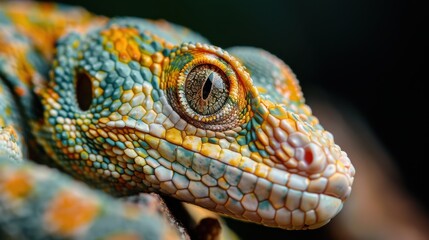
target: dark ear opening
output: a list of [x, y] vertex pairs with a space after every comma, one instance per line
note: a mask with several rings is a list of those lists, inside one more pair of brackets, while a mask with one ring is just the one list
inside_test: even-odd
[[91, 104], [93, 96], [93, 92], [91, 79], [89, 75], [86, 72], [77, 70], [76, 75], [76, 97], [79, 108], [83, 111], [87, 111], [89, 108]]

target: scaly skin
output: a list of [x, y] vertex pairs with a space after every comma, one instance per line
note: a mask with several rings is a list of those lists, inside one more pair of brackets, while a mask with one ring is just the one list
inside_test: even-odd
[[[2, 78], [13, 91], [23, 109], [21, 115], [31, 129], [28, 138], [34, 138], [43, 149], [43, 156], [49, 156], [48, 164], [56, 166], [72, 176], [113, 195], [122, 196], [140, 192], [155, 192], [168, 195], [238, 219], [286, 229], [310, 229], [322, 226], [338, 213], [350, 193], [354, 175], [354, 169], [345, 153], [334, 143], [332, 135], [324, 130], [305, 103], [297, 80], [291, 71], [281, 60], [262, 50], [248, 47], [237, 47], [226, 50], [211, 45], [202, 37], [185, 28], [165, 22], [130, 18], [105, 19], [77, 9], [53, 9], [36, 5], [27, 6], [24, 10], [15, 5], [4, 7], [3, 15], [10, 23], [0, 23], [14, 31], [27, 42], [26, 53], [33, 52], [32, 57], [22, 57], [9, 49], [23, 49], [1, 31], [0, 39], [6, 44], [0, 49], [0, 59], [17, 62], [27, 68], [18, 68], [6, 63], [1, 67]], [[90, 80], [91, 103], [85, 107], [83, 92], [76, 88]], [[43, 118], [31, 112], [31, 103], [41, 101], [43, 108]], [[48, 79], [46, 72], [49, 65], [51, 69]], [[74, 11], [73, 18], [64, 15]], [[6, 123], [12, 118], [5, 114]], [[2, 164], [8, 169], [10, 161]], [[27, 169], [38, 168], [32, 165]]]

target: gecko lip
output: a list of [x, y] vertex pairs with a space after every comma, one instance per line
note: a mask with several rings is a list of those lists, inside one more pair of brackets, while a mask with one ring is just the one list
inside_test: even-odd
[[323, 226], [330, 222], [330, 220], [338, 214], [341, 210], [343, 206], [343, 202], [337, 198], [336, 198], [322, 194], [320, 197], [320, 201], [318, 206], [315, 210], [315, 211], [317, 215], [317, 222], [308, 226], [308, 229], [315, 229]]
[[[343, 150], [341, 156], [336, 162], [336, 170], [333, 174], [328, 177], [328, 184], [324, 194], [327, 194], [336, 197], [344, 201], [344, 200], [348, 198], [351, 192], [351, 187], [353, 183], [355, 172], [354, 166], [352, 165], [350, 160], [347, 155]], [[331, 169], [326, 169], [324, 173], [327, 174]]]

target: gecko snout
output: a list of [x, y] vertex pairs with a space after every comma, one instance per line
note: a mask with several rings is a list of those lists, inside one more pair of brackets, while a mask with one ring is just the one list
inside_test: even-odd
[[264, 117], [265, 121], [256, 128], [257, 145], [264, 149], [271, 156], [269, 158], [276, 167], [284, 169], [293, 174], [300, 175], [308, 179], [309, 192], [322, 193], [343, 200], [345, 200], [350, 194], [354, 176], [355, 170], [350, 160], [345, 152], [341, 150], [339, 146], [335, 144], [332, 134], [325, 130], [317, 124], [312, 123], [304, 116], [292, 112], [281, 105], [275, 105], [271, 104], [267, 101], [261, 101], [265, 106], [269, 106]]

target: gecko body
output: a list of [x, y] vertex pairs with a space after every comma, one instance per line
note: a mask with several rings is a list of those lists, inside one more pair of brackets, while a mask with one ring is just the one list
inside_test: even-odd
[[[0, 222], [18, 219], [20, 209], [27, 209], [29, 225], [43, 230], [41, 234], [52, 236], [83, 236], [110, 226], [120, 232], [160, 237], [162, 227], [169, 228], [153, 211], [146, 216], [144, 210], [129, 217], [126, 206], [114, 198], [76, 183], [65, 173], [113, 196], [125, 196], [143, 192], [161, 193], [237, 219], [287, 229], [310, 229], [322, 226], [338, 213], [350, 193], [355, 171], [347, 155], [334, 143], [333, 136], [322, 127], [305, 102], [298, 82], [289, 67], [276, 57], [263, 50], [250, 47], [234, 47], [225, 50], [210, 44], [205, 38], [186, 28], [167, 22], [125, 17], [109, 19], [91, 14], [79, 8], [45, 4], [3, 4], [0, 13], [0, 108], [1, 112], [0, 165], [0, 213]], [[76, 203], [75, 212], [81, 214], [79, 218], [58, 226], [55, 220], [63, 215], [68, 218], [66, 207]], [[143, 232], [133, 227], [148, 222], [148, 216], [158, 220], [158, 228], [148, 223]], [[44, 164], [60, 169], [63, 173], [52, 173], [39, 165]], [[29, 163], [29, 151], [37, 164]], [[106, 223], [115, 216], [118, 224]], [[38, 208], [38, 215], [30, 216]], [[108, 206], [117, 206], [114, 211]], [[43, 226], [49, 223], [55, 227]]]

